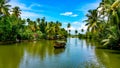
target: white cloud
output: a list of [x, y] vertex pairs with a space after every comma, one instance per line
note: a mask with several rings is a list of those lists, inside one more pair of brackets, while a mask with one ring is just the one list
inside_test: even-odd
[[72, 12], [64, 12], [66, 13], [62, 13], [59, 15], [68, 16], [69, 16], [73, 14]]
[[77, 14], [73, 14], [73, 12], [66, 12], [64, 13], [60, 13], [60, 15], [65, 16], [75, 17], [79, 16]]
[[75, 30], [75, 28], [73, 27], [68, 28], [71, 30]]
[[[21, 12], [21, 17], [24, 18], [34, 18], [42, 16], [38, 13], [34, 13], [34, 11], [38, 11], [34, 9], [33, 11], [32, 7], [36, 6], [41, 7], [42, 5], [34, 3], [29, 6], [25, 5], [27, 4], [21, 3], [17, 0], [11, 0], [8, 4], [12, 5], [12, 8], [16, 6], [19, 6], [22, 11]], [[40, 10], [39, 9], [39, 11], [40, 11]], [[31, 11], [33, 12], [30, 12]]]
[[81, 11], [85, 14], [86, 14], [88, 10], [92, 9], [96, 9], [99, 5], [100, 1], [98, 1], [93, 3], [92, 3], [81, 6], [76, 9], [76, 10]]
[[77, 21], [76, 21], [71, 24], [75, 25], [80, 25], [81, 23]]
[[12, 5], [12, 7], [19, 6], [21, 8], [19, 9], [26, 10], [30, 10], [30, 8], [29, 8], [23, 3], [19, 3], [18, 0], [11, 0], [8, 4]]
[[[77, 30], [79, 34], [80, 33], [86, 33], [87, 29], [88, 26], [85, 26], [86, 23], [82, 23], [78, 21], [75, 21], [69, 24], [71, 24], [71, 27], [69, 28], [66, 27], [65, 29], [68, 31], [69, 30], [71, 30], [71, 34], [75, 34], [75, 30]], [[64, 23], [64, 26], [67, 26], [68, 23]], [[84, 32], [81, 31], [83, 28]]]
[[86, 31], [87, 30], [87, 26], [84, 25], [87, 23], [82, 23], [75, 21], [76, 22], [72, 22], [74, 23], [72, 24], [75, 29], [81, 31], [79, 30], [84, 29]]
[[16, 6], [19, 6], [21, 8], [19, 9], [26, 10], [32, 10], [32, 7], [36, 6], [34, 7], [38, 6], [36, 7], [42, 7], [42, 5], [35, 3], [31, 4], [30, 6], [26, 6], [26, 4], [22, 3], [21, 3], [17, 0], [11, 0], [8, 4], [12, 5], [12, 8]]
[[24, 18], [28, 17], [26, 18], [33, 17], [38, 17], [40, 15], [32, 12], [27, 11], [23, 11], [21, 14], [22, 19], [23, 18]]
[[[88, 26], [85, 26], [85, 23], [82, 23], [80, 27], [77, 29], [80, 30], [80, 33], [85, 33], [87, 30]], [[84, 31], [85, 32], [81, 32], [82, 28]]]
[[74, 17], [77, 17], [79, 15], [76, 14], [74, 14], [70, 16]]
[[31, 8], [35, 6], [42, 7], [42, 5], [34, 3], [30, 5], [29, 8]]
[[68, 31], [71, 30], [71, 32], [69, 33], [74, 34], [75, 34], [75, 32], [76, 28], [73, 26], [69, 27], [71, 28], [66, 28], [64, 29]]

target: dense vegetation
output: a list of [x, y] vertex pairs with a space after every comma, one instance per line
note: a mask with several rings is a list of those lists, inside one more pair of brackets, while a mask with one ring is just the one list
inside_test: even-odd
[[48, 22], [45, 20], [45, 17], [41, 18], [42, 19], [38, 18], [35, 20], [37, 21], [33, 21], [28, 18], [29, 19], [22, 19], [20, 15], [21, 13], [21, 11], [19, 7], [17, 6], [11, 9], [10, 10], [11, 5], [6, 4], [9, 2], [5, 0], [0, 0], [0, 41], [9, 41], [24, 40], [32, 40], [47, 39], [59, 39], [66, 38], [67, 36], [67, 31], [63, 28], [61, 28], [62, 25], [59, 21], [53, 22], [54, 21]]
[[98, 41], [104, 46], [108, 48], [115, 49], [120, 49], [120, 0], [102, 0], [102, 1], [99, 5], [99, 7], [93, 10], [89, 10], [87, 15], [86, 15], [88, 19], [84, 21], [87, 22], [86, 26], [88, 26], [88, 30], [87, 30], [86, 34], [82, 35], [84, 34], [79, 34], [80, 37], [85, 38], [93, 39]]
[[[17, 6], [11, 9], [11, 5], [6, 4], [9, 2], [6, 0], [0, 0], [0, 41], [8, 41], [25, 40], [31, 40], [48, 39], [63, 39], [67, 37], [67, 35], [71, 36], [70, 35], [71, 30], [69, 29], [71, 26], [71, 24], [69, 22], [67, 26], [69, 34], [64, 28], [61, 28], [62, 24], [58, 21], [54, 22], [53, 21], [49, 22], [45, 20], [45, 17], [41, 18], [42, 19], [38, 18], [37, 17], [36, 21], [30, 20], [29, 18], [25, 19], [22, 19], [20, 15], [21, 15], [21, 11], [19, 7]], [[100, 41], [100, 43], [104, 46], [108, 48], [114, 49], [115, 48], [120, 49], [120, 0], [102, 0], [98, 7], [96, 9], [90, 10], [89, 10], [87, 15], [86, 13], [86, 17], [89, 18], [83, 22], [86, 22], [86, 26], [88, 27], [86, 34], [79, 34], [80, 39], [81, 38], [85, 38]], [[76, 29], [75, 31], [76, 37], [78, 32]], [[83, 32], [84, 30], [82, 29], [81, 31]]]

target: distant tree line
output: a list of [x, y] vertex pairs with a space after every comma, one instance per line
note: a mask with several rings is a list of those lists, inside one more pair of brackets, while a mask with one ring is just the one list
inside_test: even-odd
[[[24, 40], [32, 40], [47, 39], [62, 39], [66, 38], [68, 34], [66, 30], [63, 28], [61, 28], [62, 24], [62, 23], [58, 21], [54, 22], [53, 21], [49, 22], [45, 20], [45, 17], [41, 18], [42, 19], [38, 18], [37, 17], [36, 21], [34, 21], [28, 18], [26, 19], [22, 19], [20, 15], [21, 15], [21, 9], [17, 6], [11, 9], [10, 10], [11, 5], [8, 5], [8, 3], [9, 1], [4, 0], [0, 0], [0, 41], [9, 41]], [[26, 24], [27, 23], [29, 24]]]

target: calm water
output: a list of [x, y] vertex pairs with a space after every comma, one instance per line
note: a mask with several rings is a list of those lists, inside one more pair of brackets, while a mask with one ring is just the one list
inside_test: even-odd
[[107, 50], [101, 49], [96, 49], [97, 43], [90, 43], [89, 41], [81, 40], [77, 39], [79, 38], [69, 38], [68, 40], [67, 38], [67, 43], [66, 48], [62, 49], [54, 49], [53, 44], [54, 46], [54, 41], [49, 41], [43, 40], [35, 42], [27, 42], [11, 45], [1, 45], [0, 48], [0, 68], [120, 68], [120, 51]]

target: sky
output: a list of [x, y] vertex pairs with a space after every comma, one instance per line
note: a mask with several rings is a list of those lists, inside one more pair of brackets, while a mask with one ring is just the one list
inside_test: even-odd
[[81, 32], [81, 29], [84, 29], [86, 32], [87, 27], [85, 26], [85, 22], [82, 22], [86, 19], [88, 19], [84, 16], [86, 15], [88, 10], [90, 9], [94, 9], [98, 7], [98, 6], [101, 1], [102, 0], [12, 0], [8, 3], [11, 5], [13, 6], [11, 7], [19, 6], [22, 11], [21, 12], [21, 17], [24, 18], [29, 18], [33, 20], [36, 20], [36, 18], [40, 18], [45, 17], [47, 21], [60, 21], [62, 23], [62, 27], [66, 29], [67, 29], [67, 24], [69, 23], [71, 24], [71, 28], [68, 29], [71, 29], [71, 33], [74, 33], [76, 29], [77, 30], [79, 31], [77, 32]]

